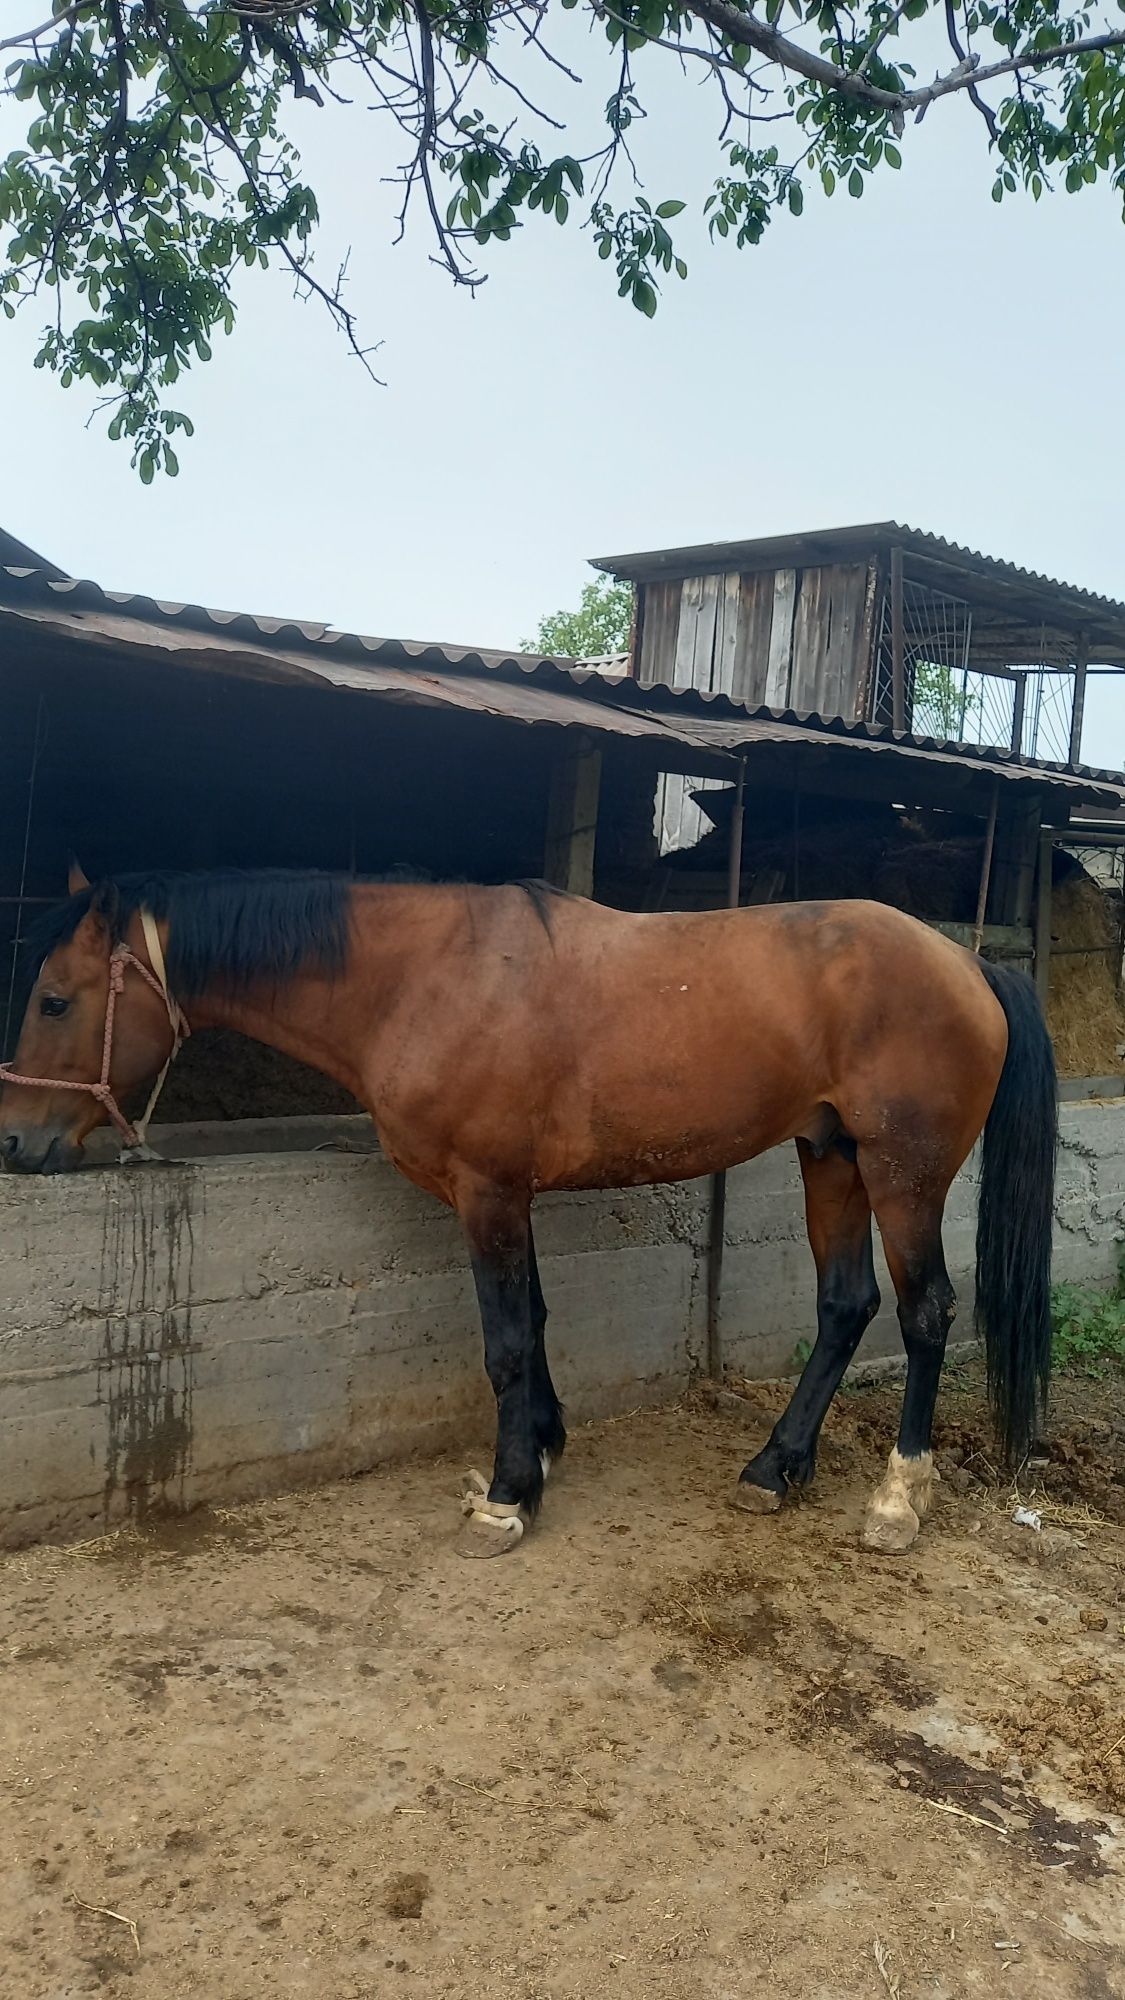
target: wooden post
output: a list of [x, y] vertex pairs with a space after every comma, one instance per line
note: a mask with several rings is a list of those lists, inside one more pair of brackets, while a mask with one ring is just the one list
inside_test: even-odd
[[584, 733], [567, 730], [556, 760], [550, 785], [544, 869], [545, 880], [570, 893], [589, 897], [593, 895], [596, 831], [602, 760], [601, 746]]
[[992, 799], [987, 824], [978, 898], [977, 912], [972, 941], [972, 949], [978, 956], [981, 952], [996, 827], [1000, 781], [998, 777], [994, 779]]
[[[711, 1177], [707, 1262], [706, 1368], [709, 1379], [721, 1381], [723, 1370], [721, 1312], [722, 1267], [725, 1242], [726, 1174], [720, 1171]], [[741, 865], [744, 812], [745, 759], [739, 763], [731, 822], [728, 855], [728, 907], [739, 907], [741, 889]]]
[[1041, 1004], [1045, 1008], [1048, 1001], [1051, 928], [1053, 829], [1043, 828], [1040, 833], [1039, 845], [1035, 932], [1034, 978]]
[[902, 732], [906, 729], [905, 710], [905, 647], [902, 550], [896, 546], [891, 552], [892, 720], [893, 730]]
[[988, 921], [1005, 926], [1028, 926], [1031, 916], [1043, 801], [1037, 787], [1007, 785], [1004, 789], [1003, 809], [998, 814], [987, 915]]
[[1088, 640], [1085, 634], [1079, 634], [1076, 650], [1074, 688], [1069, 751], [1069, 764], [1074, 767], [1081, 761], [1080, 755], [1089, 650]]
[[1011, 750], [1017, 758], [1021, 758], [1026, 694], [1026, 674], [1019, 674], [1015, 679], [1013, 694], [1013, 714], [1011, 744]]

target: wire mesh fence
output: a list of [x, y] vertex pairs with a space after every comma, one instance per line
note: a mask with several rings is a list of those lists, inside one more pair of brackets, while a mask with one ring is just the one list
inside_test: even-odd
[[[974, 666], [973, 610], [967, 602], [904, 576], [902, 581], [903, 673], [907, 727], [916, 736], [1014, 751], [1025, 756], [1060, 762], [1069, 761], [1075, 679], [1068, 647], [1043, 632], [1037, 659]], [[893, 718], [893, 614], [890, 590], [883, 594], [877, 630], [871, 709], [872, 719], [889, 724]]]

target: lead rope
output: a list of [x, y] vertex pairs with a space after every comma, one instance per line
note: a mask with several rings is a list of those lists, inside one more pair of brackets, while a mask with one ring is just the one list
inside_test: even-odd
[[[140, 912], [143, 934], [155, 977], [166, 1006], [173, 1035], [173, 1042], [168, 1056], [156, 1080], [142, 1115], [132, 1126], [132, 1138], [124, 1138], [119, 1163], [123, 1166], [159, 1160], [161, 1156], [147, 1145], [147, 1133], [152, 1115], [172, 1065], [190, 1034], [190, 1029], [181, 1008], [172, 995], [168, 983], [163, 952], [156, 922], [151, 911], [144, 909]], [[107, 1008], [107, 1037], [110, 1033], [111, 1012]]]

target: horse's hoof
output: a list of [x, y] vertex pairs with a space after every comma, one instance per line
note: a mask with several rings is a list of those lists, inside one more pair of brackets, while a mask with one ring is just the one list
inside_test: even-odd
[[865, 1520], [863, 1539], [865, 1548], [882, 1553], [903, 1553], [912, 1546], [918, 1535], [920, 1524], [918, 1514], [902, 1493], [883, 1498], [876, 1495], [869, 1504]]
[[465, 1520], [456, 1538], [454, 1546], [458, 1556], [468, 1559], [488, 1559], [506, 1554], [516, 1548], [522, 1538], [523, 1522], [516, 1517], [511, 1517], [519, 1532], [514, 1532], [513, 1527], [486, 1516], [472, 1515]]
[[774, 1513], [780, 1509], [782, 1496], [771, 1489], [740, 1479], [732, 1496], [732, 1505], [749, 1513], [761, 1515]]

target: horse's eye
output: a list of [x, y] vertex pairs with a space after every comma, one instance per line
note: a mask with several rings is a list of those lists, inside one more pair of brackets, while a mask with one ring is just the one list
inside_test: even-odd
[[55, 995], [47, 995], [42, 998], [40, 1004], [40, 1011], [43, 1016], [50, 1017], [58, 1017], [64, 1015], [68, 1009], [70, 1002], [67, 998]]

